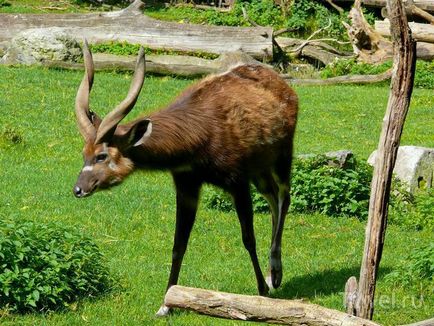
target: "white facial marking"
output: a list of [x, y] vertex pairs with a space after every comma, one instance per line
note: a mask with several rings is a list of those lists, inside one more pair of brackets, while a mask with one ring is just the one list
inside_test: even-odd
[[110, 160], [109, 167], [111, 170], [116, 170], [117, 168], [116, 162], [115, 164], [112, 160], [111, 162]]
[[84, 166], [82, 170], [82, 172], [89, 172], [93, 170], [93, 166], [89, 165], [85, 166]]

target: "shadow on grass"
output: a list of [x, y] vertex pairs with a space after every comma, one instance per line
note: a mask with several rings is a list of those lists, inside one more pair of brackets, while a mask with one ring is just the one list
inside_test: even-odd
[[[352, 276], [359, 278], [360, 266], [354, 266], [349, 268], [324, 270], [324, 271], [293, 277], [284, 282], [281, 287], [271, 294], [271, 298], [292, 299], [303, 298], [312, 299], [320, 295], [325, 295], [325, 296], [333, 294], [343, 293], [344, 291], [346, 281]], [[391, 268], [386, 266], [380, 269], [378, 279], [380, 279], [385, 275], [391, 272]]]

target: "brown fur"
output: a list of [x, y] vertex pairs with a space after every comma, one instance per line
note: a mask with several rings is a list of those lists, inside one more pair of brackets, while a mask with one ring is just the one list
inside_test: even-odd
[[[290, 152], [292, 148], [292, 140], [296, 122], [297, 110], [297, 97], [292, 89], [272, 71], [259, 66], [246, 65], [235, 68], [225, 74], [209, 77], [185, 90], [170, 106], [149, 116], [153, 126], [151, 137], [142, 146], [135, 148], [129, 148], [123, 153], [136, 163], [146, 167], [175, 169], [180, 166], [189, 166], [208, 175], [209, 182], [220, 184], [229, 182], [233, 178], [252, 175], [268, 168], [282, 151]], [[125, 126], [118, 126], [121, 134], [132, 127], [137, 120]]]

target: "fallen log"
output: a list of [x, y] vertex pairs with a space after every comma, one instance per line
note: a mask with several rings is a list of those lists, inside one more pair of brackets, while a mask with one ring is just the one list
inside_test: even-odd
[[[434, 1], [432, 0], [414, 0], [414, 5], [421, 9], [425, 10], [425, 11], [434, 13]], [[366, 6], [368, 6], [380, 8], [386, 7], [387, 0], [364, 0], [363, 3]], [[341, 2], [353, 3], [355, 1], [351, 0], [336, 0], [334, 1], [338, 3]], [[405, 6], [406, 5], [408, 1], [403, 1]]]
[[326, 325], [331, 326], [372, 326], [379, 325], [374, 322], [356, 317], [342, 312], [303, 302], [299, 300], [292, 300], [274, 299], [258, 296], [241, 295], [207, 290], [180, 286], [175, 285], [170, 288], [166, 294], [165, 299], [165, 305], [172, 308], [181, 308], [195, 311], [200, 313], [223, 318], [251, 321], [258, 321], [279, 324], [315, 326], [322, 326]]
[[[423, 42], [434, 43], [434, 25], [409, 22], [408, 24], [412, 32], [412, 35], [415, 40], [419, 42], [419, 41]], [[388, 19], [383, 21], [375, 21], [375, 30], [381, 35], [386, 36], [390, 36], [390, 23]]]
[[[146, 71], [150, 73], [166, 75], [174, 75], [194, 77], [206, 75], [214, 73], [219, 73], [225, 71], [230, 67], [242, 63], [249, 63], [262, 64], [246, 54], [239, 51], [224, 54], [217, 59], [213, 60], [204, 59], [190, 56], [172, 55], [146, 55]], [[122, 56], [100, 53], [93, 54], [94, 67], [96, 71], [105, 70], [111, 70], [134, 71], [136, 62], [136, 56]], [[84, 68], [83, 63], [60, 61], [54, 61], [46, 60], [40, 63], [46, 67], [79, 70]]]
[[371, 84], [381, 82], [390, 79], [392, 74], [392, 69], [385, 72], [377, 75], [348, 75], [335, 77], [324, 79], [292, 79], [290, 75], [281, 75], [289, 84], [300, 85], [308, 85], [317, 86], [321, 85], [352, 84]]
[[161, 21], [146, 16], [142, 14], [143, 1], [137, 0], [124, 10], [104, 13], [68, 14], [0, 14], [0, 42], [9, 41], [20, 32], [34, 28], [40, 28], [61, 27], [72, 37], [81, 40], [86, 37], [89, 43], [99, 43], [113, 41], [126, 42], [143, 45], [150, 48], [193, 52], [197, 51], [218, 54], [225, 52], [241, 50], [257, 58], [271, 60], [273, 55], [272, 42], [272, 29], [267, 27], [236, 27], [195, 25]]

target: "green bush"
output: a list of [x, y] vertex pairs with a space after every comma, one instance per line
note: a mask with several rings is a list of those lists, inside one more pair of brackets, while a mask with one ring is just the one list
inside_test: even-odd
[[114, 283], [110, 276], [103, 256], [94, 242], [80, 234], [75, 230], [56, 223], [46, 224], [24, 221], [0, 220], [0, 308], [13, 312], [22, 313], [36, 311], [40, 312], [65, 308], [70, 303], [82, 298], [89, 298], [109, 291]]
[[372, 169], [368, 164], [359, 162], [352, 158], [348, 168], [341, 168], [335, 165], [329, 165], [330, 158], [320, 156], [312, 159], [301, 160], [296, 163], [293, 170], [291, 186], [292, 201], [291, 206], [292, 210], [299, 212], [312, 212], [314, 211], [333, 216], [339, 215], [354, 216], [363, 219], [367, 217]]
[[418, 286], [422, 282], [434, 282], [434, 242], [429, 244], [415, 249], [408, 255], [404, 261], [399, 264], [397, 268], [385, 277], [387, 281], [402, 286]]
[[[290, 210], [298, 212], [319, 212], [333, 216], [338, 215], [355, 216], [362, 219], [366, 218], [369, 200], [370, 182], [372, 175], [372, 168], [368, 165], [357, 162], [353, 159], [349, 163], [347, 168], [341, 168], [334, 165], [330, 165], [330, 158], [322, 156], [312, 158], [295, 160], [292, 173], [291, 188], [291, 205]], [[205, 202], [207, 207], [224, 211], [229, 211], [232, 207], [229, 196], [218, 190], [213, 189], [205, 194]], [[264, 212], [268, 211], [268, 206], [265, 200], [256, 190], [252, 188], [252, 198], [255, 212]]]
[[393, 224], [398, 225], [410, 230], [434, 230], [434, 190], [431, 189], [426, 191], [421, 191], [410, 197], [404, 198], [396, 198], [392, 204], [389, 215], [389, 221]]

